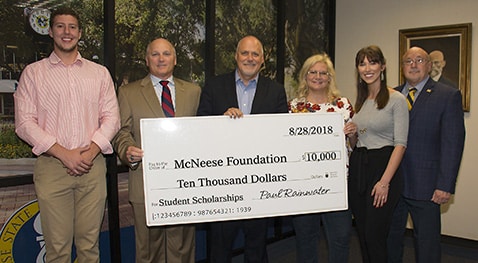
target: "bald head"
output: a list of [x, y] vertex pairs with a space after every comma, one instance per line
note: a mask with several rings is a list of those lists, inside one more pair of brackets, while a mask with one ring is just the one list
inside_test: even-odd
[[435, 51], [430, 52], [430, 54], [429, 54], [432, 61], [435, 60], [444, 60], [444, 56], [442, 52], [438, 50], [433, 50]]
[[261, 53], [262, 56], [263, 54], [263, 47], [261, 41], [254, 36], [250, 35], [243, 37], [238, 43], [236, 49], [236, 53], [239, 52], [241, 46], [248, 44], [254, 45], [258, 47], [260, 49]]
[[431, 52], [430, 53], [430, 59], [432, 64], [432, 68], [430, 74], [431, 77], [433, 78], [437, 77], [438, 78], [441, 74], [446, 64], [443, 53], [439, 50], [435, 50]]
[[176, 55], [176, 53], [175, 49], [173, 45], [169, 40], [162, 38], [158, 38], [156, 39], [155, 39], [148, 44], [146, 50], [146, 56], [150, 53], [151, 53], [154, 46], [159, 45], [167, 46], [173, 53], [174, 51], [174, 55]]
[[430, 57], [427, 52], [423, 49], [419, 47], [412, 47], [403, 55], [402, 60], [402, 70], [406, 80], [410, 85], [415, 86], [422, 81], [426, 79], [431, 69]]
[[406, 62], [406, 58], [411, 56], [412, 55], [418, 55], [422, 58], [428, 59], [429, 61], [429, 56], [427, 52], [423, 49], [419, 47], [415, 46], [407, 50], [406, 53], [405, 53], [402, 58], [404, 62], [405, 60]]
[[237, 71], [242, 81], [247, 85], [249, 81], [257, 76], [261, 69], [262, 65], [264, 62], [264, 55], [262, 43], [256, 37], [252, 36], [246, 36], [239, 41], [236, 49], [236, 53], [235, 58], [237, 66]]
[[146, 53], [146, 64], [148, 67], [151, 74], [161, 79], [165, 80], [172, 76], [174, 68], [176, 64], [176, 52], [174, 46], [167, 40], [163, 38], [159, 38], [154, 40], [147, 46]]

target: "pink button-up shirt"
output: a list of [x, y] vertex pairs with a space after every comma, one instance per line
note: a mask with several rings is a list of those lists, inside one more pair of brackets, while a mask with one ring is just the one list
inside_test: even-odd
[[120, 128], [119, 110], [113, 82], [109, 73], [105, 67], [83, 58], [78, 54], [76, 61], [70, 65], [63, 64], [58, 56], [53, 52], [49, 57], [27, 66], [22, 73], [17, 90], [14, 94], [15, 102], [15, 125], [18, 136], [33, 146], [33, 153], [39, 155], [45, 152], [56, 143], [68, 149], [73, 149], [89, 145], [93, 142], [98, 145], [102, 153], [107, 154], [112, 153], [113, 149], [110, 142]]

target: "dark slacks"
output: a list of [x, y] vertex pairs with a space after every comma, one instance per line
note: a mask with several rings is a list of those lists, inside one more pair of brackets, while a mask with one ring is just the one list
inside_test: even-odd
[[227, 263], [232, 261], [232, 256], [233, 244], [240, 229], [242, 229], [244, 233], [244, 263], [267, 263], [268, 260], [266, 248], [267, 234], [267, 219], [251, 219], [247, 220], [239, 220], [210, 223], [210, 263]]
[[388, 262], [393, 263], [401, 263], [403, 260], [403, 247], [404, 235], [409, 212], [413, 221], [413, 226], [415, 253], [415, 258], [417, 263], [437, 263], [441, 262], [441, 221], [440, 206], [432, 201], [421, 201], [402, 197], [399, 202], [395, 210], [388, 238]]
[[320, 237], [321, 221], [323, 224], [325, 235], [328, 245], [328, 259], [330, 263], [347, 263], [348, 259], [350, 244], [350, 234], [352, 226], [352, 220], [351, 211], [349, 209], [345, 210], [301, 215], [294, 216], [292, 220], [295, 232], [296, 240], [296, 263], [315, 263], [319, 262], [319, 251], [318, 246]]
[[403, 188], [403, 182], [400, 170], [397, 171], [390, 182], [387, 201], [384, 206], [376, 209], [373, 205], [373, 197], [371, 193], [374, 186], [381, 178], [385, 170], [394, 147], [389, 146], [378, 149], [368, 150], [364, 148], [355, 148], [350, 158], [349, 199], [356, 225], [361, 248], [363, 262], [382, 263], [387, 261], [387, 238], [394, 210], [400, 198]]

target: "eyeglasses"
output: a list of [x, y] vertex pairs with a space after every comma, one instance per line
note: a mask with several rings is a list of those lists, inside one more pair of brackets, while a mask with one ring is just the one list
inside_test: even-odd
[[418, 65], [419, 64], [424, 64], [429, 61], [428, 60], [424, 58], [418, 58], [414, 59], [408, 59], [403, 62], [406, 65], [410, 66], [414, 63]]
[[322, 71], [318, 72], [320, 71], [309, 71], [308, 70], [307, 75], [319, 76], [322, 77], [326, 76], [330, 76], [330, 73], [328, 72]]

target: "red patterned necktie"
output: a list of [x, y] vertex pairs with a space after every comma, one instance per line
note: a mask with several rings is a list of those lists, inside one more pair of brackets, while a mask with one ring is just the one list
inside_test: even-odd
[[172, 101], [171, 92], [168, 86], [169, 81], [160, 81], [162, 88], [161, 100], [162, 108], [166, 117], [173, 117], [175, 116], [174, 107]]

